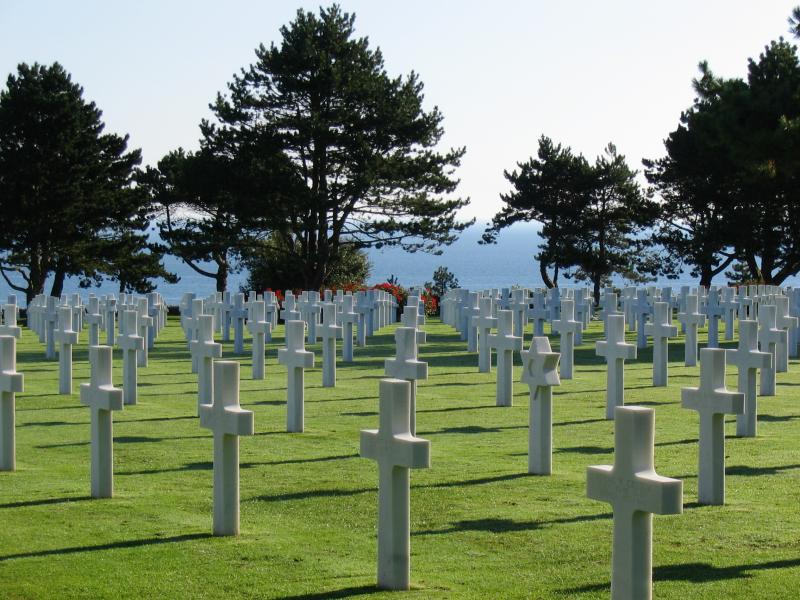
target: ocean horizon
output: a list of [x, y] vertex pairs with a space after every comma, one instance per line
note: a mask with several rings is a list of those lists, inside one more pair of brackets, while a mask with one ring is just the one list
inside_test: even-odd
[[[454, 273], [461, 287], [476, 290], [517, 286], [544, 287], [537, 263], [533, 258], [540, 240], [536, 224], [518, 224], [501, 232], [496, 244], [484, 245], [478, 244], [484, 229], [484, 224], [477, 223], [462, 233], [458, 240], [449, 246], [443, 247], [440, 256], [422, 252], [409, 253], [395, 247], [367, 250], [372, 267], [368, 283], [372, 285], [384, 282], [394, 276], [403, 287], [420, 286], [432, 280], [433, 272], [440, 266], [444, 266]], [[215, 280], [199, 275], [175, 256], [167, 255], [164, 260], [166, 268], [180, 277], [180, 282], [171, 285], [161, 280], [157, 282], [157, 289], [170, 305], [178, 304], [184, 292], [192, 292], [204, 297], [215, 291]], [[117, 282], [105, 281], [99, 286], [80, 288], [78, 278], [68, 278], [64, 285], [64, 294], [80, 293], [86, 298], [90, 292], [100, 295], [119, 292]], [[698, 280], [685, 273], [676, 279], [660, 278], [652, 285], [665, 286], [698, 285]], [[228, 290], [235, 292], [243, 290], [247, 279], [247, 271], [229, 275]], [[11, 289], [5, 281], [0, 278], [0, 299], [4, 301], [8, 294], [16, 293], [20, 304], [24, 306], [24, 295]], [[558, 280], [561, 287], [579, 287], [587, 284], [562, 277]], [[788, 278], [784, 285], [800, 286], [800, 277]], [[720, 274], [713, 282], [718, 285], [727, 285], [727, 278]], [[631, 285], [628, 281], [615, 277], [612, 282], [616, 286]], [[52, 282], [52, 276], [45, 285], [45, 293], [49, 292]]]

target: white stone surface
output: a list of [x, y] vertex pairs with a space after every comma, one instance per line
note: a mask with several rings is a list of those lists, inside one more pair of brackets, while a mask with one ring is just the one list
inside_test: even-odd
[[410, 468], [430, 468], [430, 442], [414, 436], [410, 429], [410, 382], [394, 379], [382, 379], [380, 385], [379, 430], [362, 430], [360, 438], [360, 456], [377, 461], [379, 470], [378, 514], [378, 558], [377, 579], [378, 587], [390, 590], [409, 590], [410, 583]]
[[529, 386], [529, 428], [528, 451], [528, 472], [533, 474], [548, 475], [552, 473], [552, 387], [561, 385], [558, 371], [559, 353], [552, 352], [548, 337], [533, 337], [529, 350], [521, 352], [523, 365], [521, 381]]
[[713, 348], [703, 348], [700, 353], [700, 386], [696, 388], [682, 388], [681, 393], [682, 407], [698, 411], [700, 418], [698, 489], [698, 500], [700, 504], [713, 505], [723, 505], [725, 498], [725, 414], [742, 414], [744, 410], [744, 394], [726, 390], [725, 381], [726, 353], [724, 349]]
[[239, 363], [235, 361], [216, 361], [213, 366], [213, 403], [200, 405], [200, 426], [213, 431], [214, 443], [213, 480], [213, 535], [218, 536], [234, 536], [239, 534], [240, 529], [239, 508], [240, 504], [239, 491], [239, 435], [254, 435], [254, 418], [252, 412], [241, 408], [239, 402]]
[[513, 406], [513, 353], [522, 351], [522, 338], [513, 335], [513, 312], [508, 310], [497, 310], [497, 333], [489, 335], [489, 344], [497, 352], [497, 371], [496, 406]]
[[631, 406], [615, 408], [615, 450], [614, 465], [590, 466], [587, 471], [587, 497], [609, 503], [613, 510], [613, 529], [611, 595], [614, 600], [650, 600], [652, 596], [652, 514], [680, 514], [682, 510], [682, 481], [657, 475], [654, 468], [654, 410], [647, 408]]
[[491, 357], [492, 353], [489, 341], [491, 330], [497, 326], [497, 319], [492, 316], [493, 312], [493, 299], [490, 297], [482, 297], [479, 302], [479, 314], [473, 318], [473, 325], [477, 331], [478, 361], [478, 372], [491, 372]]
[[317, 335], [321, 338], [322, 342], [323, 367], [322, 372], [322, 387], [336, 387], [336, 339], [342, 336], [342, 326], [336, 324], [336, 307], [334, 303], [330, 302], [326, 302], [321, 305], [323, 313], [323, 318], [322, 325], [317, 327]]
[[89, 359], [91, 372], [90, 383], [83, 383], [80, 387], [80, 398], [82, 403], [91, 409], [91, 497], [96, 498], [109, 498], [113, 496], [113, 424], [112, 411], [123, 410], [123, 390], [113, 386], [112, 373], [113, 351], [111, 347], [95, 345], [89, 348]]
[[342, 296], [342, 311], [340, 315], [341, 323], [343, 329], [342, 334], [343, 343], [342, 348], [342, 358], [343, 362], [353, 362], [353, 330], [358, 321], [359, 316], [354, 310], [354, 298], [352, 295]]
[[607, 366], [606, 413], [606, 419], [613, 419], [616, 407], [624, 405], [624, 361], [635, 359], [637, 355], [637, 349], [635, 344], [625, 343], [625, 319], [624, 314], [609, 314], [607, 318], [607, 340], [596, 342], [596, 355], [606, 358]]
[[249, 316], [247, 326], [252, 338], [252, 379], [256, 380], [260, 380], [264, 379], [265, 373], [265, 353], [266, 339], [272, 327], [271, 323], [266, 320], [266, 308], [264, 300], [255, 300], [250, 303], [248, 310]]
[[706, 318], [705, 315], [699, 312], [698, 296], [693, 294], [687, 294], [684, 300], [684, 311], [679, 313], [676, 317], [681, 324], [682, 330], [685, 334], [684, 344], [685, 354], [684, 362], [686, 366], [694, 366], [697, 364], [698, 348], [698, 328], [704, 326]]
[[191, 354], [197, 363], [198, 385], [198, 415], [201, 405], [211, 404], [213, 396], [213, 359], [222, 357], [222, 345], [214, 341], [214, 315], [198, 315], [197, 320], [198, 325], [197, 336], [190, 344]]
[[16, 337], [0, 335], [0, 471], [14, 471], [16, 466], [15, 437], [15, 394], [23, 391], [24, 383], [23, 373], [18, 373], [16, 369]]
[[759, 327], [758, 338], [761, 351], [769, 353], [772, 357], [770, 367], [761, 367], [760, 390], [760, 396], [774, 396], [776, 392], [776, 380], [777, 348], [780, 343], [787, 343], [787, 331], [776, 328], [776, 306], [764, 305], [759, 305], [757, 310]]
[[123, 352], [123, 400], [125, 405], [136, 405], [138, 392], [137, 387], [137, 372], [138, 366], [137, 353], [144, 351], [144, 339], [138, 333], [138, 315], [136, 311], [123, 311], [120, 320], [123, 325], [123, 332], [119, 338], [119, 345]]
[[738, 368], [738, 392], [744, 394], [744, 412], [737, 416], [737, 422], [736, 435], [742, 437], [755, 437], [757, 433], [757, 394], [756, 381], [757, 369], [769, 368], [772, 358], [769, 353], [758, 351], [758, 338], [757, 321], [743, 320], [739, 322], [739, 342], [738, 349], [726, 350], [728, 362]]
[[574, 367], [574, 355], [575, 339], [578, 332], [582, 327], [582, 323], [574, 319], [574, 300], [561, 300], [560, 319], [556, 320], [552, 322], [552, 331], [560, 335], [559, 352], [561, 356], [560, 367], [560, 375], [562, 379], [572, 379]]
[[68, 395], [72, 394], [72, 346], [78, 343], [78, 333], [72, 329], [72, 311], [70, 307], [63, 306], [58, 309], [59, 323], [59, 328], [53, 331], [53, 338], [58, 346], [59, 360], [59, 394]]
[[668, 303], [655, 302], [654, 307], [653, 321], [645, 325], [645, 334], [653, 337], [653, 386], [667, 386], [668, 376], [668, 339], [677, 336], [678, 331], [676, 326], [670, 325], [667, 315], [669, 308]]
[[314, 367], [314, 354], [305, 349], [305, 323], [301, 320], [290, 320], [285, 325], [286, 347], [278, 349], [278, 363], [285, 365], [287, 369], [287, 432], [304, 432], [304, 369]]
[[396, 352], [396, 357], [385, 360], [385, 375], [389, 378], [400, 379], [410, 381], [410, 430], [412, 434], [416, 433], [416, 381], [428, 379], [428, 366], [426, 362], [419, 361], [417, 354], [416, 329], [411, 327], [399, 327], [395, 330]]

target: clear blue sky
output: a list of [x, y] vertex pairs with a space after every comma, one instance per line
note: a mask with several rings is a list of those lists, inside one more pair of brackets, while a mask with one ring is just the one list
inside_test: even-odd
[[[797, 0], [605, 1], [362, 1], [340, 1], [345, 10], [357, 13], [356, 30], [382, 49], [391, 76], [416, 70], [424, 81], [427, 105], [438, 105], [445, 117], [445, 145], [468, 147], [462, 168], [460, 194], [473, 198], [466, 215], [486, 220], [500, 207], [499, 193], [508, 189], [501, 172], [534, 153], [538, 137], [544, 133], [593, 159], [612, 140], [638, 169], [642, 157], [659, 157], [663, 152], [662, 140], [677, 124], [680, 112], [692, 102], [691, 80], [701, 59], [707, 59], [718, 75], [744, 76], [747, 58], [756, 56], [769, 41], [787, 33], [786, 19]], [[61, 63], [85, 89], [86, 97], [98, 103], [110, 131], [130, 134], [131, 146], [142, 148], [145, 163], [153, 164], [175, 147], [196, 148], [199, 119], [209, 115], [207, 105], [235, 72], [253, 62], [253, 49], [260, 43], [279, 42], [279, 27], [291, 21], [298, 7], [316, 11], [320, 3], [280, 1], [141, 0], [133, 2], [87, 0], [75, 1], [0, 0], [0, 74], [4, 79], [20, 62]]]

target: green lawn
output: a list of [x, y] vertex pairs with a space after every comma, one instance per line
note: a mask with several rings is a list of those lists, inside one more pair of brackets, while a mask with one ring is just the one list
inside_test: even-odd
[[[268, 349], [267, 380], [250, 381], [250, 355], [241, 355], [241, 404], [255, 412], [255, 437], [241, 438], [241, 537], [211, 537], [212, 439], [196, 420], [196, 380], [177, 320], [171, 318], [151, 354], [149, 368], [139, 370], [139, 404], [115, 414], [115, 499], [89, 500], [89, 410], [79, 404], [78, 384], [88, 379], [86, 332], [74, 354], [75, 393], [70, 397], [55, 395], [58, 386], [57, 363], [44, 361], [43, 348], [28, 329], [18, 347], [18, 369], [25, 374], [25, 392], [17, 398], [17, 472], [0, 474], [0, 598], [302, 598], [399, 597], [376, 590], [377, 464], [357, 457], [360, 429], [377, 427], [377, 392], [385, 358], [394, 353], [392, 327], [380, 331], [347, 367], [339, 363], [337, 388], [322, 389], [320, 368], [306, 372], [306, 434], [285, 434], [285, 371], [276, 361], [282, 326]], [[553, 476], [527, 476], [528, 390], [515, 371], [515, 407], [494, 407], [494, 374], [478, 374], [477, 362], [451, 328], [431, 320], [421, 358], [429, 362], [430, 380], [419, 383], [417, 434], [432, 441], [432, 468], [412, 473], [412, 598], [606, 598], [610, 591], [611, 507], [585, 498], [585, 467], [613, 462], [613, 423], [604, 420], [605, 364], [593, 355], [601, 325], [593, 323], [576, 355], [575, 378], [554, 389]], [[670, 387], [651, 388], [650, 348], [626, 366], [626, 402], [656, 408], [656, 471], [684, 480], [684, 515], [654, 518], [654, 585], [657, 598], [797, 598], [800, 585], [800, 372], [795, 359], [788, 374], [778, 374], [778, 396], [760, 399], [759, 438], [727, 440], [727, 506], [702, 508], [696, 504], [697, 412], [680, 409], [680, 387], [698, 384], [699, 369], [682, 367], [682, 339], [671, 344]], [[121, 362], [116, 360], [114, 382], [121, 383]], [[735, 369], [729, 368], [728, 385], [735, 389]], [[224, 358], [234, 358], [231, 344], [225, 344]], [[320, 346], [311, 346], [321, 366]]]

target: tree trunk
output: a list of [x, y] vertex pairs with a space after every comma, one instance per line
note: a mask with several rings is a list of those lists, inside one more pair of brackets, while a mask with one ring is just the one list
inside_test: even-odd
[[546, 264], [543, 261], [539, 261], [539, 266], [540, 274], [544, 283], [549, 290], [555, 287], [547, 272]]
[[216, 292], [225, 292], [227, 289], [228, 273], [229, 271], [227, 263], [222, 261], [218, 261], [218, 270], [215, 276], [216, 286]]
[[61, 260], [59, 260], [57, 264], [56, 269], [54, 273], [54, 278], [53, 283], [50, 294], [52, 296], [58, 298], [62, 295], [66, 273]]
[[593, 289], [594, 303], [595, 307], [599, 306], [602, 277], [596, 276], [593, 280]]

